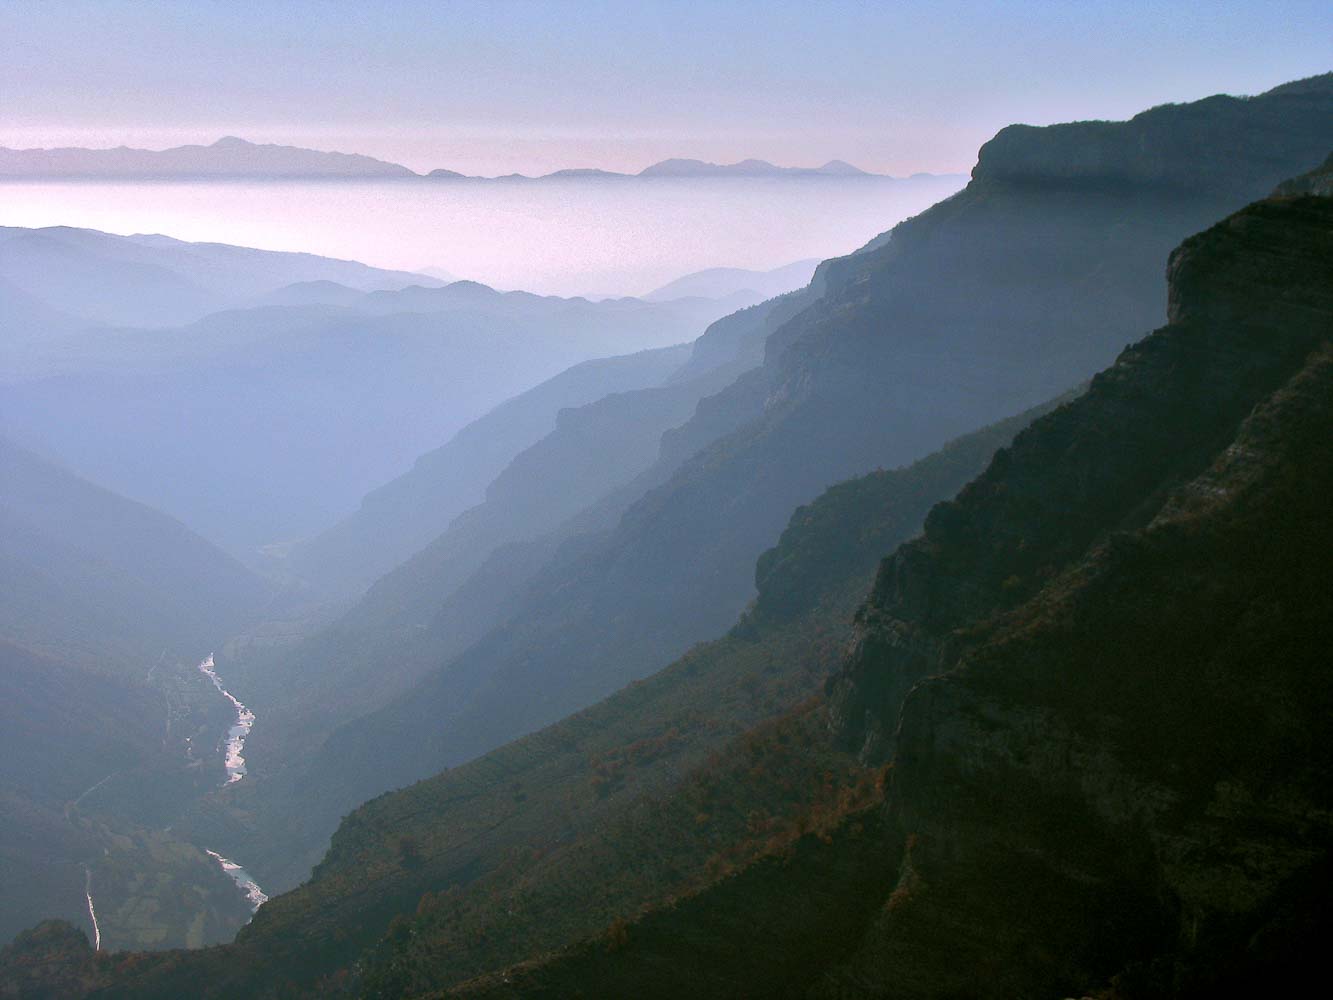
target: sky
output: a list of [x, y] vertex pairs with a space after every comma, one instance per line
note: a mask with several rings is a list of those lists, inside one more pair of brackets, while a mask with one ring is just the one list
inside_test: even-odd
[[0, 145], [21, 148], [58, 145], [162, 147], [229, 136], [375, 155], [423, 171], [441, 166], [469, 173], [539, 172], [584, 165], [632, 172], [669, 155], [728, 161], [754, 156], [789, 165], [815, 165], [836, 157], [880, 173], [965, 172], [980, 144], [1005, 124], [1127, 117], [1146, 107], [1219, 93], [1257, 93], [1288, 80], [1333, 69], [1333, 6], [1328, 0], [1170, 3], [1117, 0], [899, 3], [805, 2], [418, 2], [414, 0], [176, 0], [0, 0]]

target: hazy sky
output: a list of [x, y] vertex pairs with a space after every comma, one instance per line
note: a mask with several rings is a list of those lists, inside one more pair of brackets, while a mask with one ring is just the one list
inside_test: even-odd
[[971, 3], [739, 2], [411, 2], [407, 0], [200, 0], [168, 2], [0, 0], [0, 146], [139, 145], [155, 148], [237, 134], [247, 138], [369, 153], [423, 170], [439, 166], [487, 174], [586, 165], [631, 171], [673, 154], [727, 161], [753, 155], [788, 164], [815, 164], [836, 157], [888, 173], [968, 170], [979, 144], [1006, 123], [1125, 117], [1148, 106], [1221, 92], [1249, 93], [1333, 68], [1333, 5], [1328, 0], [1170, 3], [1080, 1]]

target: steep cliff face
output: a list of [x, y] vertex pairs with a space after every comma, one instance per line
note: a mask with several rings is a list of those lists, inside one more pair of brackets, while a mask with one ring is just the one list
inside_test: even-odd
[[925, 536], [887, 560], [863, 617], [857, 651], [834, 690], [842, 734], [868, 756], [894, 759], [890, 814], [906, 846], [893, 892], [855, 958], [830, 975], [819, 995], [1010, 996], [1109, 986], [1121, 997], [1293, 983], [1311, 959], [1302, 952], [1328, 930], [1324, 894], [1333, 839], [1333, 761], [1327, 739], [1333, 692], [1325, 670], [1333, 620], [1328, 560], [1333, 467], [1327, 445], [1333, 426], [1333, 201], [1305, 198], [1256, 205], [1184, 244], [1171, 260], [1171, 324], [1130, 350], [1077, 402], [1033, 426], [954, 502], [933, 512]]
[[[1043, 127], [1011, 126], [982, 147], [970, 186], [954, 197], [896, 228], [892, 239], [878, 250], [831, 263], [822, 276], [829, 286], [822, 300], [768, 342], [773, 384], [762, 430], [747, 446], [762, 449], [821, 417], [829, 457], [854, 454], [867, 437], [892, 431], [894, 443], [909, 447], [945, 419], [984, 421], [1000, 411], [1046, 399], [1109, 364], [1123, 346], [1160, 322], [1166, 293], [1160, 263], [1182, 239], [1271, 191], [1276, 184], [1321, 162], [1332, 145], [1333, 80], [1333, 73], [1249, 99], [1223, 97], [1147, 111], [1126, 122], [1087, 122]], [[836, 398], [842, 409], [827, 414], [829, 398]]]
[[1002, 622], [948, 674], [927, 680], [910, 693], [900, 714], [893, 815], [911, 844], [899, 875], [905, 897], [887, 906], [859, 956], [832, 982], [863, 981], [868, 974], [903, 996], [941, 996], [958, 989], [995, 997], [1115, 984], [1123, 996], [1203, 993], [1242, 982], [1255, 991], [1296, 982], [1313, 964], [1308, 950], [1326, 935], [1332, 762], [1327, 739], [1333, 692], [1326, 671], [1333, 610], [1327, 564], [1333, 467], [1326, 446], [1333, 419], [1333, 354], [1326, 344], [1297, 376], [1258, 408], [1207, 472], [1175, 492], [1146, 528], [1113, 539], [1033, 602]]
[[1095, 378], [1087, 394], [1026, 432], [956, 499], [932, 511], [922, 538], [902, 548], [882, 565], [872, 596], [862, 611], [859, 642], [834, 698], [841, 736], [870, 758], [887, 759], [892, 755], [894, 719], [905, 694], [918, 679], [941, 668], [941, 657], [953, 655], [957, 629], [1018, 606], [1047, 584], [1061, 568], [1113, 531], [1136, 527], [1152, 516], [1171, 487], [1200, 472], [1249, 411], [1285, 380], [1328, 331], [1326, 323], [1330, 280], [1324, 199], [1260, 203], [1187, 242], [1171, 257], [1171, 326], [1127, 349], [1115, 366]]
[[[1295, 115], [1316, 126], [1324, 112], [1322, 104], [1333, 74], [1325, 74], [1274, 88], [1257, 99], [1219, 95], [1189, 104], [1167, 104], [1144, 112], [1125, 122], [1077, 122], [1044, 128], [1016, 125], [1004, 129], [982, 147], [972, 177], [984, 181], [1070, 185], [1143, 184], [1183, 194], [1203, 186], [1240, 195], [1256, 186], [1272, 186], [1285, 178], [1283, 146], [1286, 140], [1270, 141], [1285, 134]], [[1216, 125], [1228, 122], [1244, 139], [1243, 163], [1228, 162], [1229, 156], [1200, 155], [1214, 146]], [[1311, 167], [1325, 155], [1317, 128], [1306, 132], [1306, 157]]]

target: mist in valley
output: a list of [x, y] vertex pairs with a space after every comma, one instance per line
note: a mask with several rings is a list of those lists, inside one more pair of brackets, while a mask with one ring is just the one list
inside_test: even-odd
[[[1216, 18], [1122, 5], [1053, 22], [1027, 7], [765, 9], [769, 50], [724, 45], [738, 11], [718, 9], [714, 34], [669, 3], [609, 15], [591, 5], [403, 5], [401, 31], [337, 2], [309, 21], [292, 9], [200, 9], [197, 22], [107, 0], [71, 14], [20, 3], [0, 21], [31, 48], [84, 68], [61, 79], [26, 54], [1, 71], [0, 212], [0, 995], [20, 997], [1116, 997], [1283, 993], [1317, 969], [1333, 843], [1328, 497], [1333, 496], [1333, 79], [1317, 46], [1329, 12], [1294, 2], [1280, 24], [1249, 3]], [[337, 125], [347, 135], [397, 130], [411, 168], [372, 148], [310, 148], [305, 138]], [[510, 145], [448, 144], [491, 119]], [[551, 158], [569, 149], [613, 152], [551, 172]], [[140, 149], [144, 131], [215, 138]], [[1131, 82], [1107, 54], [1134, 52], [1146, 71]], [[471, 177], [463, 154], [522, 173]], [[132, 39], [159, 60], [133, 59], [103, 38]], [[1007, 63], [985, 41], [1003, 28], [1015, 42]], [[122, 137], [68, 148], [68, 134]], [[446, 102], [422, 82], [449, 79]]]

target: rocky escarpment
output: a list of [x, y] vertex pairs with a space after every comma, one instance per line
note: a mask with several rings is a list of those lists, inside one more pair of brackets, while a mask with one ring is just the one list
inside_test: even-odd
[[[1326, 113], [1321, 94], [1333, 81], [1331, 73], [1277, 87], [1257, 99], [1219, 95], [1189, 104], [1171, 104], [1150, 109], [1125, 122], [1077, 122], [1041, 128], [1016, 124], [1004, 129], [982, 147], [972, 178], [979, 181], [1045, 185], [1100, 186], [1110, 183], [1160, 186], [1178, 192], [1211, 186], [1240, 193], [1258, 184], [1273, 185], [1283, 177], [1283, 158], [1270, 140], [1299, 120], [1306, 121], [1306, 160], [1312, 167], [1327, 153], [1320, 123]], [[1199, 155], [1213, 144], [1217, 122], [1229, 120], [1244, 137], [1245, 164], [1232, 163], [1230, 156]]]
[[1329, 925], [1325, 892], [1333, 843], [1333, 759], [1327, 739], [1333, 692], [1325, 667], [1333, 629], [1328, 499], [1333, 487], [1333, 201], [1305, 198], [1256, 205], [1184, 244], [1172, 259], [1172, 324], [1133, 348], [1077, 402], [1032, 427], [954, 502], [933, 512], [925, 536], [887, 560], [863, 619], [858, 650], [834, 689], [842, 735], [869, 757], [894, 759], [889, 811], [904, 845], [893, 892], [853, 959], [830, 973], [819, 995], [1014, 996], [1100, 988], [1114, 996], [1215, 995], [1218, 989], [1272, 989], [1308, 973]]
[[881, 566], [872, 595], [860, 614], [859, 641], [833, 696], [841, 738], [871, 759], [890, 759], [898, 708], [916, 680], [944, 669], [957, 652], [959, 629], [1021, 605], [1049, 582], [1059, 570], [1113, 532], [1143, 525], [1160, 507], [1169, 489], [1203, 470], [1253, 407], [1291, 376], [1315, 345], [1328, 337], [1333, 284], [1329, 261], [1328, 202], [1323, 198], [1257, 204], [1183, 244], [1170, 260], [1172, 325], [1127, 349], [1112, 368], [1097, 376], [1084, 396], [1027, 430], [954, 500], [931, 511], [923, 537], [903, 547]]

